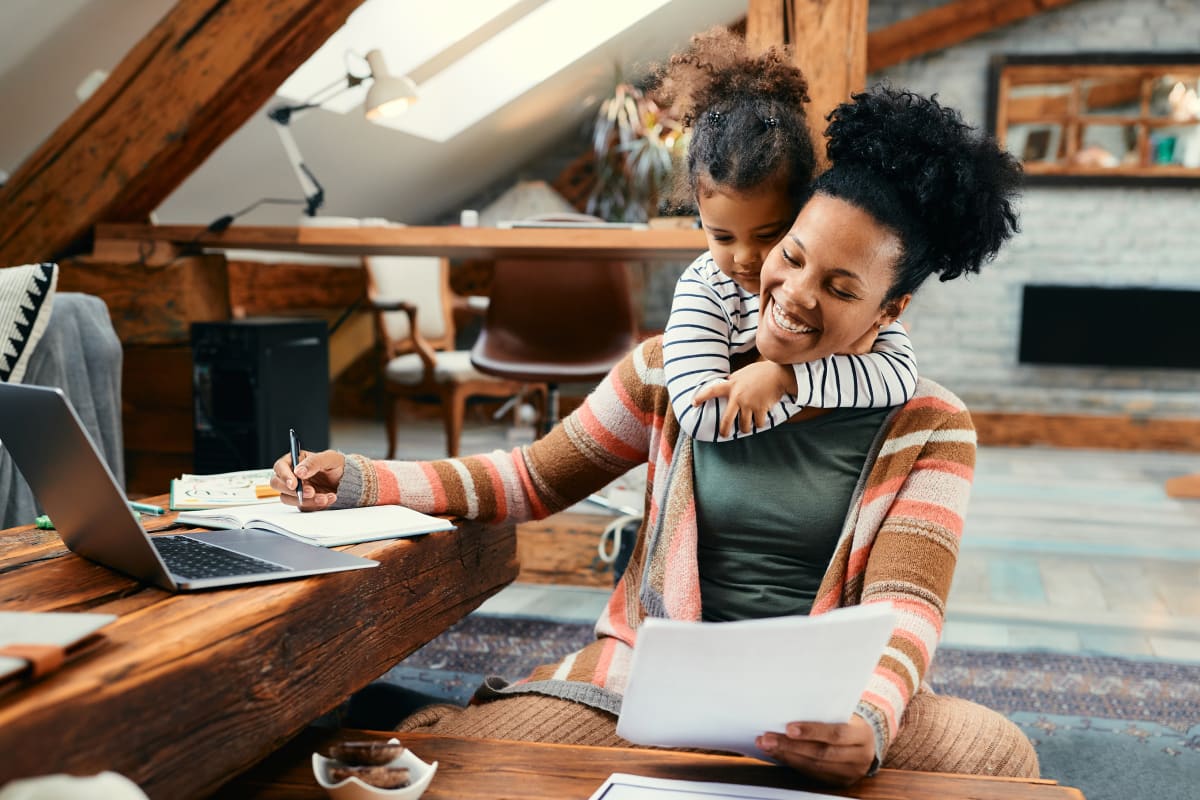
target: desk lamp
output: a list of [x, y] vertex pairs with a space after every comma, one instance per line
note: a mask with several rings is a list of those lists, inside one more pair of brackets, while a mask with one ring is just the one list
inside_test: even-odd
[[275, 125], [276, 130], [305, 196], [305, 215], [312, 217], [323, 204], [325, 191], [303, 160], [289, 127], [293, 115], [317, 107], [348, 90], [362, 84], [368, 80], [374, 80], [365, 98], [364, 113], [367, 120], [374, 121], [403, 113], [417, 98], [416, 84], [406, 76], [395, 76], [389, 73], [383, 55], [377, 48], [367, 53], [365, 58], [370, 69], [370, 75], [360, 76], [348, 71], [345, 76], [319, 90], [299, 104], [278, 106], [268, 111], [268, 116]]

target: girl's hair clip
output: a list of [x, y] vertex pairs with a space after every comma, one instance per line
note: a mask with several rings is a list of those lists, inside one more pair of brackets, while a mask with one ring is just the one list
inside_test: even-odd
[[717, 110], [713, 110], [708, 112], [707, 116], [710, 123], [716, 124], [720, 124], [722, 120], [723, 116], [721, 112]]
[[777, 127], [778, 123], [778, 119], [773, 116], [764, 119], [764, 123], [769, 127], [773, 128]]

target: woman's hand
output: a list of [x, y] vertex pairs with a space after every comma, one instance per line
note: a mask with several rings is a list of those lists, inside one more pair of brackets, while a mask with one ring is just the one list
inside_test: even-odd
[[[271, 487], [279, 491], [282, 502], [300, 507], [304, 512], [329, 507], [336, 500], [337, 490], [344, 472], [345, 457], [340, 453], [331, 449], [315, 453], [301, 450], [300, 460], [293, 470], [291, 454], [284, 454], [274, 464], [274, 473], [270, 483]], [[303, 497], [298, 497], [296, 491], [297, 477], [303, 482]]]
[[793, 367], [766, 361], [760, 361], [740, 368], [731, 374], [728, 379], [711, 383], [701, 388], [694, 396], [693, 405], [698, 406], [715, 397], [725, 397], [728, 401], [719, 425], [720, 436], [729, 437], [740, 411], [739, 431], [744, 434], [750, 433], [753, 425], [760, 429], [766, 426], [768, 411], [786, 394], [794, 393], [797, 388]]
[[793, 722], [788, 724], [786, 733], [768, 732], [756, 738], [756, 745], [765, 753], [804, 774], [829, 784], [848, 786], [865, 776], [871, 767], [875, 756], [874, 730], [863, 718], [854, 714], [848, 723], [836, 724], [808, 722]]

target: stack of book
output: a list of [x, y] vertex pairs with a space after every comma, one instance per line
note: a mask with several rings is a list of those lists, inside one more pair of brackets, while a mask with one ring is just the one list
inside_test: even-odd
[[278, 502], [279, 492], [272, 489], [269, 482], [274, 472], [268, 468], [207, 475], [197, 475], [185, 474], [171, 481], [170, 500], [170, 509], [176, 511], [211, 509]]

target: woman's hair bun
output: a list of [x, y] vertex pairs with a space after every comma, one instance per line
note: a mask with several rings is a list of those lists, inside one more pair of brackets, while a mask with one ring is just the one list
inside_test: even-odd
[[840, 104], [830, 115], [827, 131], [830, 172], [850, 173], [872, 182], [883, 181], [908, 218], [905, 228], [916, 229], [925, 241], [920, 249], [928, 274], [936, 271], [944, 282], [967, 272], [978, 272], [982, 264], [994, 257], [1006, 239], [1019, 229], [1014, 202], [1021, 179], [1021, 168], [1015, 158], [998, 147], [994, 140], [967, 125], [957, 111], [941, 106], [935, 97], [924, 97], [909, 91], [880, 86], [853, 96], [852, 102]]

